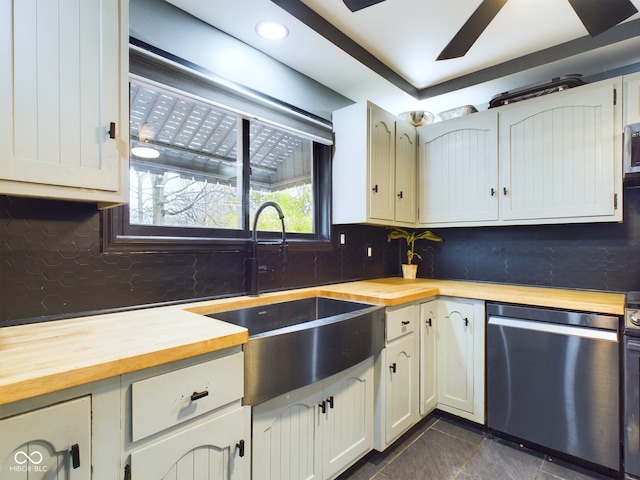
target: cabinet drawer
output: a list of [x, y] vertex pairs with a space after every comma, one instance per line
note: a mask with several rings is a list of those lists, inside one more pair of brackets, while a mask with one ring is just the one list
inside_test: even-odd
[[242, 398], [243, 394], [243, 353], [238, 353], [136, 382], [132, 386], [132, 441], [138, 440], [189, 419], [193, 418]]
[[395, 339], [414, 332], [417, 326], [417, 317], [415, 314], [415, 306], [413, 305], [393, 310], [387, 309], [386, 316], [386, 339], [388, 343]]

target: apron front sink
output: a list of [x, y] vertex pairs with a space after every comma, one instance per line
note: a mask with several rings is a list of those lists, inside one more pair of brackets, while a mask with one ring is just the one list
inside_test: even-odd
[[244, 404], [256, 404], [303, 386], [321, 380], [357, 364], [380, 351], [384, 345], [384, 306], [320, 297], [302, 299], [213, 313], [206, 316], [247, 328], [249, 332], [249, 341], [244, 347]]

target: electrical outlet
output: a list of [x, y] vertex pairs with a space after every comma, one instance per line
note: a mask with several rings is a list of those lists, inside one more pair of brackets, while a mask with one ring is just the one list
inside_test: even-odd
[[372, 248], [371, 246], [367, 246], [367, 257], [372, 257]]
[[345, 245], [346, 243], [346, 234], [344, 233], [340, 233], [339, 242], [340, 245]]

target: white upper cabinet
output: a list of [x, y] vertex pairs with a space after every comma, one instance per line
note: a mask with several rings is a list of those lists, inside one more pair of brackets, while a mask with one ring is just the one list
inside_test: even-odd
[[498, 220], [498, 197], [496, 193], [498, 172], [497, 135], [497, 111], [486, 111], [452, 120], [418, 128], [419, 147], [418, 156], [418, 176], [419, 182], [418, 223], [432, 225], [474, 222], [490, 222]]
[[404, 222], [408, 224], [414, 224], [416, 217], [416, 152], [417, 148], [416, 132], [414, 126], [402, 121], [396, 121], [395, 157], [395, 220], [399, 222]]
[[368, 154], [369, 160], [368, 171], [370, 180], [369, 185], [369, 216], [374, 219], [387, 220], [393, 220], [395, 207], [394, 196], [395, 164], [394, 160], [395, 150], [395, 120], [392, 115], [380, 109], [369, 106], [369, 143]]
[[419, 178], [418, 224], [429, 227], [541, 224], [552, 223], [607, 222], [622, 221], [622, 107], [616, 96], [621, 95], [620, 78], [582, 86], [453, 120], [419, 128]]
[[128, 2], [124, 0], [97, 0], [42, 2], [34, 0], [16, 0], [2, 2], [0, 17], [0, 41], [4, 46], [0, 51], [0, 68], [5, 73], [0, 78], [0, 193], [106, 203], [111, 204], [125, 202], [128, 195]]
[[415, 226], [416, 192], [415, 178], [416, 164], [416, 136], [414, 127], [371, 103], [364, 102], [355, 104], [334, 112], [333, 122], [336, 141], [333, 163], [333, 224], [364, 223], [380, 225], [398, 225]]
[[617, 79], [583, 86], [505, 107], [499, 111], [501, 218], [520, 223], [546, 223], [602, 221], [622, 220], [621, 108], [616, 105], [616, 90], [621, 82]]

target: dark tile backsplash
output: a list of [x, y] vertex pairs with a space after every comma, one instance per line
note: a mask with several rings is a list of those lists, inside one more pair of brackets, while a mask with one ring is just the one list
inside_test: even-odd
[[542, 286], [617, 291], [640, 290], [640, 188], [627, 188], [624, 192], [624, 223], [612, 223], [500, 227], [438, 229], [437, 233], [445, 238], [445, 242], [441, 244], [422, 246], [428, 250], [434, 250], [432, 263], [427, 264], [433, 278], [456, 279]]
[[[0, 326], [164, 303], [244, 294], [244, 254], [235, 252], [189, 253], [102, 254], [100, 248], [100, 215], [94, 205], [78, 203], [0, 196]], [[640, 290], [640, 189], [625, 189], [625, 221], [621, 224], [590, 224], [514, 227], [454, 228], [435, 230], [446, 239], [444, 243], [421, 242], [417, 248], [422, 256], [418, 274], [422, 277], [617, 291]], [[399, 241], [387, 244], [385, 228], [354, 225], [334, 226], [333, 250], [301, 251], [291, 248], [286, 262], [281, 262], [276, 253], [261, 252], [261, 264], [268, 265], [269, 271], [259, 276], [261, 290], [277, 290], [363, 279], [400, 275], [401, 250]], [[347, 245], [337, 246], [338, 232], [346, 233]], [[366, 246], [372, 246], [373, 257], [366, 257]]]

